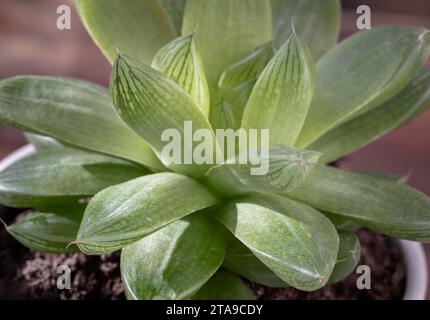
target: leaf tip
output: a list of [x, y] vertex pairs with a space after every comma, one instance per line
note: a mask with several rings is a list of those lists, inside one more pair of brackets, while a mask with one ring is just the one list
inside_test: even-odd
[[9, 227], [6, 223], [1, 217], [0, 220], [0, 224], [2, 224], [6, 230], [6, 232], [9, 228]]
[[119, 48], [115, 46], [116, 57], [115, 61], [117, 62], [123, 60], [125, 61], [125, 57], [124, 56], [121, 52]]
[[326, 278], [325, 277], [321, 275], [317, 272], [317, 277], [319, 282], [321, 286], [324, 286], [326, 282]]
[[294, 15], [291, 19], [291, 23], [292, 35], [296, 35], [297, 34], [295, 29], [294, 20]]
[[190, 39], [191, 42], [194, 38], [196, 33], [196, 30], [188, 34], [183, 38], [186, 39]]
[[403, 176], [398, 180], [399, 183], [404, 184], [408, 184], [408, 183], [410, 180], [414, 172], [414, 169], [413, 168], [411, 169]]
[[427, 55], [430, 51], [430, 30], [423, 28], [423, 30], [418, 36], [418, 43], [422, 46], [423, 46], [427, 53]]
[[198, 32], [199, 28], [199, 23], [197, 23], [193, 31], [191, 32], [194, 34]]
[[79, 240], [75, 240], [67, 244], [66, 248], [67, 250], [70, 246], [75, 245], [79, 245], [81, 242]]

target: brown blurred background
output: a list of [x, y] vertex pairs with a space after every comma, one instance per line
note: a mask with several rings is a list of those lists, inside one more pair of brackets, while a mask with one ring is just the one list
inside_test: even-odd
[[[0, 0], [0, 79], [20, 74], [59, 75], [75, 77], [105, 85], [107, 85], [110, 72], [110, 65], [88, 36], [75, 12], [72, 0]], [[412, 172], [410, 184], [430, 196], [430, 111], [418, 119], [348, 157], [343, 165], [354, 170], [379, 171], [393, 174], [402, 175]], [[430, 0], [343, 0], [342, 38], [357, 31], [355, 24], [357, 15], [355, 11], [359, 5], [366, 4], [372, 8], [372, 25], [395, 24], [424, 26], [430, 30]], [[21, 134], [16, 130], [0, 125], [0, 159], [26, 143]], [[57, 16], [56, 7], [62, 4], [70, 5], [72, 9], [72, 30], [57, 30], [56, 25]], [[428, 251], [430, 257], [430, 247]]]

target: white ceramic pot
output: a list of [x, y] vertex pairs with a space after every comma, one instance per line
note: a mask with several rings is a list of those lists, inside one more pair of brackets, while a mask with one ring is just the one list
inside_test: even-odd
[[[403, 240], [397, 240], [396, 242], [400, 247], [403, 254], [406, 266], [407, 276], [405, 294], [403, 300], [426, 300], [428, 277], [428, 269], [425, 252], [423, 247], [420, 243]], [[19, 149], [0, 161], [0, 172], [16, 162], [34, 153], [36, 149], [31, 145], [27, 145]]]
[[35, 148], [32, 144], [28, 144], [24, 146], [23, 146], [0, 161], [0, 172], [2, 171], [16, 162], [34, 153], [35, 152]]
[[426, 300], [428, 279], [428, 267], [425, 252], [422, 244], [417, 242], [402, 240], [398, 240], [397, 242], [400, 246], [406, 266], [407, 279], [406, 280], [406, 290], [403, 299], [406, 300]]

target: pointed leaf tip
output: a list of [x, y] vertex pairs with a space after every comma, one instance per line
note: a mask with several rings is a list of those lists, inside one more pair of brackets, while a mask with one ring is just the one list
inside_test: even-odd
[[370, 229], [393, 237], [416, 241], [426, 242], [430, 241], [430, 198], [423, 194], [409, 187], [394, 180], [375, 176], [353, 173], [327, 167], [317, 166], [302, 185], [291, 192], [287, 193], [288, 197], [304, 202], [320, 210], [342, 216]]
[[317, 211], [307, 205], [274, 195], [252, 195], [237, 199], [218, 209], [215, 216], [219, 218], [232, 233], [254, 253], [257, 258], [288, 284], [300, 290], [311, 291], [321, 288], [327, 281], [334, 267], [337, 256], [339, 241], [336, 230], [329, 220]]
[[273, 32], [273, 37], [275, 45], [279, 48], [289, 37], [293, 28], [292, 24], [294, 24], [294, 29], [304, 42], [310, 49], [315, 60], [317, 60], [336, 44], [340, 28], [341, 12], [340, 0], [326, 0], [322, 1], [308, 0], [271, 0], [272, 10]]
[[[223, 194], [230, 196], [234, 194], [242, 194], [251, 192], [278, 193], [286, 192], [288, 190], [293, 190], [301, 185], [317, 163], [321, 155], [320, 153], [308, 150], [302, 150], [279, 145], [264, 149], [259, 149], [257, 153], [261, 156], [251, 155], [246, 164], [240, 164], [241, 154], [228, 160], [224, 163], [212, 168], [206, 173], [206, 177], [209, 184]], [[253, 172], [257, 167], [251, 163], [257, 163], [258, 159], [261, 165], [258, 169], [262, 175], [254, 175]], [[268, 171], [264, 174], [263, 169]]]
[[209, 114], [210, 95], [203, 64], [200, 55], [197, 50], [194, 40], [194, 32], [186, 36], [178, 38], [168, 44], [159, 50], [152, 63], [152, 67], [163, 73], [172, 80], [174, 81], [187, 92], [205, 115]]
[[247, 129], [270, 129], [270, 144], [273, 145], [281, 144], [290, 146], [294, 146], [305, 121], [313, 96], [315, 79], [315, 68], [313, 60], [307, 47], [303, 43], [298, 36], [293, 33], [290, 37], [274, 56], [261, 74], [252, 91], [243, 113], [242, 124], [242, 128]]
[[68, 248], [73, 245], [75, 245], [79, 246], [80, 242], [79, 240], [75, 240], [67, 244], [66, 248]]
[[323, 153], [321, 162], [328, 163], [336, 160], [373, 141], [400, 126], [412, 120], [430, 107], [430, 67], [423, 67], [412, 79], [406, 87], [398, 94], [378, 107], [348, 121], [327, 133], [310, 145], [309, 149], [319, 151]]
[[43, 212], [32, 212], [26, 215], [21, 219], [10, 226], [8, 232], [16, 239], [28, 248], [41, 252], [58, 253], [76, 252], [79, 248], [69, 248], [68, 244], [75, 239], [83, 213], [83, 207], [68, 207], [65, 209], [61, 206], [54, 206], [50, 208], [45, 208]]
[[[212, 141], [216, 141], [208, 120], [197, 104], [189, 94], [174, 81], [155, 69], [128, 58], [121, 58], [116, 62], [112, 71], [110, 82], [110, 90], [114, 106], [121, 119], [137, 134], [150, 144], [162, 162], [172, 170], [195, 177], [201, 177], [211, 165], [208, 160], [201, 163], [195, 163], [192, 158], [190, 162], [184, 160], [187, 155], [193, 155], [195, 148], [200, 142], [192, 140], [192, 146], [178, 150], [181, 156], [180, 161], [173, 160], [170, 154], [164, 151], [169, 147], [168, 139], [172, 140], [170, 146], [178, 140], [171, 134], [173, 130], [180, 135], [181, 142], [185, 139], [186, 123], [191, 123], [192, 134], [202, 128], [211, 135]], [[215, 142], [205, 155], [214, 159], [216, 155], [217, 144]]]
[[88, 82], [68, 78], [33, 76], [19, 76], [0, 81], [0, 121], [7, 124], [25, 131], [54, 138], [66, 144], [134, 161], [159, 170], [164, 168], [150, 147], [145, 141], [131, 131], [120, 119], [112, 106], [111, 98], [105, 88]]
[[166, 225], [196, 211], [212, 206], [218, 202], [218, 197], [198, 182], [185, 176], [168, 172], [164, 172], [135, 179], [122, 184], [110, 187], [97, 194], [90, 202], [86, 209], [77, 237], [80, 242], [80, 249], [84, 252], [90, 254], [103, 254], [115, 251], [139, 240]]
[[8, 230], [8, 226], [5, 221], [1, 218], [0, 219], [0, 224], [2, 224], [6, 230]]
[[183, 35], [193, 31], [198, 27], [195, 38], [197, 47], [201, 55], [205, 67], [209, 85], [215, 86], [223, 70], [229, 65], [233, 63], [258, 46], [263, 44], [271, 40], [271, 9], [269, 0], [245, 0], [211, 1], [188, 0], [185, 8], [182, 32]]
[[329, 131], [374, 109], [395, 96], [406, 86], [417, 73], [427, 59], [429, 51], [418, 39], [423, 36], [423, 28], [398, 26], [383, 26], [360, 32], [347, 39], [330, 51], [319, 60], [317, 66], [317, 76], [315, 88], [315, 94], [309, 112], [297, 143], [298, 147], [307, 147]]

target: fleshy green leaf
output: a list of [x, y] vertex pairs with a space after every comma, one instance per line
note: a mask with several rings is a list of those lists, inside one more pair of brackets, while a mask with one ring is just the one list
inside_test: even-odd
[[413, 170], [402, 176], [395, 175], [391, 174], [387, 174], [379, 172], [370, 171], [366, 171], [358, 172], [359, 174], [366, 175], [373, 177], [377, 177], [386, 179], [390, 181], [399, 183], [403, 184], [407, 184], [407, 183], [410, 178], [411, 173], [412, 175]]
[[252, 292], [244, 283], [240, 278], [230, 273], [223, 271], [218, 271], [196, 294], [191, 297], [191, 300], [255, 300], [256, 298]]
[[144, 175], [149, 171], [140, 166], [123, 160], [103, 155], [70, 149], [49, 149], [23, 159], [0, 173], [0, 202], [6, 205], [14, 207], [35, 207], [49, 203], [70, 202], [93, 195], [107, 187]]
[[293, 146], [296, 141], [305, 120], [313, 95], [315, 76], [315, 72], [312, 59], [308, 50], [302, 43], [294, 32], [289, 39], [275, 55], [264, 70], [260, 76], [252, 91], [243, 113], [242, 128], [249, 129], [270, 129], [270, 145], [282, 144]]
[[228, 196], [252, 192], [275, 193], [279, 193], [296, 188], [305, 180], [307, 175], [318, 161], [321, 154], [317, 152], [305, 150], [296, 149], [284, 146], [272, 146], [269, 148], [263, 148], [246, 155], [248, 159], [242, 163], [241, 155], [236, 156], [219, 165], [212, 168], [205, 175], [209, 184], [220, 192]]
[[178, 34], [181, 32], [182, 27], [182, 23], [186, 1], [188, 0], [162, 0], [163, 5], [166, 11]]
[[198, 50], [201, 54], [210, 86], [215, 87], [221, 74], [228, 66], [237, 61], [257, 47], [271, 40], [271, 9], [269, 0], [222, 0], [212, 1], [188, 0], [185, 9], [182, 32], [183, 36], [191, 33], [195, 33], [195, 38]]
[[427, 30], [422, 28], [395, 26], [384, 26], [375, 28], [357, 33], [330, 51], [318, 62], [315, 92], [308, 116], [298, 141], [297, 146], [306, 147], [330, 130], [338, 126], [346, 121], [382, 104], [401, 91], [418, 71], [425, 61], [429, 52], [430, 34]]
[[308, 0], [271, 0], [272, 8], [273, 30], [274, 43], [279, 47], [289, 38], [292, 32], [292, 22], [298, 34], [303, 41], [309, 48], [315, 60], [317, 60], [326, 52], [330, 49], [335, 46], [340, 29], [341, 15], [341, 6], [339, 0], [326, 0], [322, 1]]
[[211, 124], [214, 129], [231, 129], [236, 130], [240, 128], [240, 126], [242, 111], [239, 106], [234, 104], [227, 99], [218, 92], [212, 90], [211, 97], [211, 102], [209, 118]]
[[192, 35], [188, 36], [178, 38], [161, 49], [156, 55], [152, 64], [152, 67], [160, 71], [166, 75], [181, 86], [190, 95], [206, 116], [208, 114], [210, 101], [209, 90], [203, 66], [199, 55], [195, 47]]
[[336, 230], [329, 220], [317, 211], [306, 205], [278, 196], [251, 195], [237, 200], [220, 208], [217, 215], [230, 231], [242, 242], [266, 265], [279, 277], [290, 285], [298, 289], [308, 291], [315, 290], [324, 286], [327, 282], [335, 264], [338, 250], [338, 236]]
[[223, 263], [223, 267], [228, 270], [253, 282], [259, 284], [269, 287], [288, 287], [288, 285], [283, 281], [271, 270], [262, 262], [256, 257], [254, 253], [238, 240], [235, 239], [229, 243], [228, 249]]
[[87, 30], [102, 51], [111, 62], [115, 62], [116, 52], [116, 47], [124, 54], [130, 55], [144, 63], [150, 64], [152, 59], [158, 50], [164, 45], [173, 39], [176, 35], [172, 22], [170, 22], [159, 0], [76, 0], [76, 6], [79, 14]]
[[124, 289], [129, 300], [148, 299], [158, 300], [163, 299], [170, 300], [183, 299], [199, 290], [211, 277], [217, 270], [221, 264], [225, 254], [228, 236], [227, 232], [222, 225], [202, 213], [198, 213], [174, 222], [160, 230], [133, 244], [123, 249], [121, 257], [121, 272]]
[[80, 249], [87, 254], [101, 254], [112, 252], [139, 240], [164, 226], [189, 214], [213, 205], [217, 202], [217, 198], [203, 186], [194, 180], [182, 175], [171, 173], [161, 173], [150, 175], [108, 188], [97, 194], [90, 202], [86, 210], [77, 238]]
[[72, 79], [29, 76], [21, 76], [0, 81], [0, 121], [23, 130], [42, 135], [53, 137], [63, 142], [80, 147], [120, 157], [143, 164], [151, 168], [162, 169], [163, 167], [147, 143], [125, 126], [115, 112], [111, 104], [111, 100], [106, 90], [96, 85], [86, 82]]
[[263, 45], [252, 51], [252, 52], [230, 66], [222, 73], [218, 85], [218, 90], [231, 101], [235, 103], [236, 102], [242, 107], [244, 107], [248, 98], [252, 88], [262, 72], [274, 55], [274, 48], [271, 42], [270, 43]]
[[358, 237], [354, 233], [345, 231], [339, 231], [339, 251], [337, 259], [336, 264], [330, 278], [329, 283], [333, 283], [341, 280], [350, 275], [353, 271], [357, 265], [359, 261], [361, 253], [361, 248], [360, 243]]
[[361, 226], [357, 223], [347, 218], [347, 217], [331, 213], [325, 212], [322, 213], [328, 218], [336, 228], [337, 230], [350, 231], [354, 232], [354, 231], [358, 230]]
[[30, 213], [22, 219], [8, 227], [7, 230], [10, 234], [25, 246], [33, 250], [52, 253], [64, 253], [76, 251], [76, 247], [67, 247], [68, 244], [75, 239], [77, 234], [84, 211], [82, 207], [79, 211], [63, 213], [58, 212], [54, 213], [44, 212], [38, 212]]
[[[212, 142], [216, 141], [207, 118], [188, 94], [177, 84], [156, 70], [144, 65], [138, 66], [131, 61], [126, 61], [123, 57], [119, 56], [113, 68], [111, 79], [110, 88], [114, 103], [121, 118], [137, 133], [150, 143], [164, 163], [176, 171], [197, 177], [202, 175], [211, 166], [206, 163], [198, 164], [191, 160], [187, 162], [187, 157], [192, 157], [194, 149], [201, 142], [185, 143], [178, 162], [173, 164], [171, 159], [166, 159], [163, 150], [168, 145], [168, 141], [177, 148], [183, 145], [182, 140], [191, 140], [198, 129], [203, 129], [210, 133], [210, 137], [203, 137], [203, 141], [209, 138]], [[214, 163], [216, 142], [212, 149], [207, 151], [209, 159]], [[175, 137], [170, 135], [172, 131], [179, 133], [181, 141], [175, 141]], [[188, 133], [185, 127], [185, 122], [189, 122], [192, 127]], [[167, 132], [169, 137], [163, 137]]]
[[421, 193], [400, 183], [384, 178], [347, 172], [322, 166], [313, 170], [301, 186], [287, 194], [287, 196], [309, 204], [315, 208], [346, 217], [368, 228], [393, 237], [418, 241], [430, 241], [430, 199]]
[[36, 147], [37, 150], [46, 149], [50, 149], [54, 148], [57, 149], [61, 149], [65, 147], [62, 143], [55, 139], [50, 137], [40, 135], [29, 133], [24, 133], [24, 135], [27, 141]]
[[274, 54], [274, 49], [273, 44], [269, 43], [259, 47], [243, 58], [226, 69], [221, 75], [215, 95], [214, 91], [211, 96], [216, 98], [212, 100], [212, 104], [210, 116], [210, 120], [213, 127], [217, 129], [238, 129], [242, 118], [243, 110], [246, 104], [257, 79], [268, 63]]
[[430, 67], [424, 67], [400, 93], [380, 106], [351, 120], [332, 130], [310, 145], [310, 149], [319, 151], [323, 153], [321, 161], [327, 163], [335, 160], [350, 153], [359, 148], [364, 146], [412, 119], [418, 114], [422, 112], [428, 107], [430, 107]]

